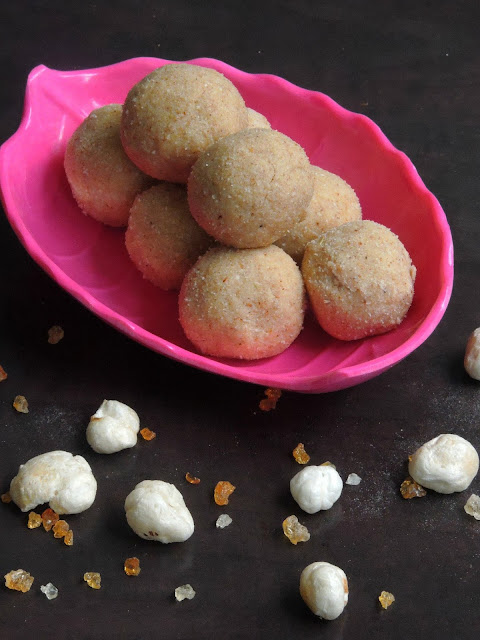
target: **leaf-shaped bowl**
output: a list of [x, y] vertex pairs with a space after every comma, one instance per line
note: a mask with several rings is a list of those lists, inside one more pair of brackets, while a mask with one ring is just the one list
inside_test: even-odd
[[219, 70], [237, 86], [249, 106], [264, 114], [275, 128], [302, 144], [312, 163], [341, 176], [355, 189], [362, 205], [364, 217], [386, 225], [401, 238], [418, 270], [413, 304], [403, 324], [387, 334], [352, 342], [341, 342], [325, 334], [308, 314], [303, 332], [283, 354], [256, 362], [209, 358], [196, 352], [184, 335], [178, 321], [177, 294], [158, 290], [143, 279], [126, 255], [123, 230], [108, 228], [83, 215], [74, 201], [62, 167], [66, 141], [83, 119], [95, 108], [110, 103], [122, 103], [129, 89], [150, 71], [170, 61], [152, 58], [136, 58], [106, 67], [79, 71], [56, 71], [40, 65], [31, 71], [27, 84], [24, 115], [19, 129], [0, 149], [0, 182], [4, 206], [12, 227], [31, 256], [60, 285], [100, 317], [135, 340], [164, 355], [208, 371], [257, 384], [305, 392], [324, 392], [349, 387], [378, 375], [408, 355], [432, 333], [444, 313], [450, 297], [453, 278], [453, 250], [450, 230], [442, 207], [424, 185], [411, 162], [387, 140], [378, 127], [366, 117], [345, 110], [323, 93], [304, 90], [276, 76], [248, 74], [214, 59], [201, 58], [188, 62]]

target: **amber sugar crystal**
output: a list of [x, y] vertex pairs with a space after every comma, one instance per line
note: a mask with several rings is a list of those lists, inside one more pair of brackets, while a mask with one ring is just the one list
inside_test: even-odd
[[25, 593], [29, 591], [33, 583], [34, 579], [30, 574], [22, 569], [13, 570], [5, 575], [5, 584], [7, 588]]
[[135, 557], [130, 557], [125, 560], [124, 565], [124, 570], [127, 576], [138, 576], [141, 570], [140, 565], [139, 559]]
[[58, 514], [50, 508], [47, 508], [41, 515], [42, 520], [45, 531], [50, 531], [54, 525], [58, 522], [59, 518]]
[[85, 573], [84, 574], [84, 580], [88, 585], [90, 587], [93, 589], [100, 589], [101, 587], [101, 577], [100, 573], [96, 572], [87, 572]]
[[299, 443], [294, 449], [292, 453], [294, 458], [296, 462], [303, 465], [308, 463], [310, 459], [310, 457], [306, 451], [305, 450], [304, 445], [303, 443]]
[[52, 526], [54, 537], [57, 538], [64, 538], [67, 533], [69, 530], [69, 526], [67, 522], [64, 520], [60, 519]]
[[31, 529], [37, 528], [41, 526], [43, 522], [41, 515], [33, 511], [29, 513], [27, 525], [28, 528]]
[[156, 437], [156, 433], [148, 428], [147, 427], [140, 429], [140, 433], [143, 439], [147, 441], [151, 441], [152, 440]]
[[401, 494], [404, 499], [410, 499], [420, 497], [424, 497], [427, 493], [425, 489], [411, 478], [412, 477], [408, 477], [401, 483], [400, 490]]
[[261, 400], [259, 404], [259, 408], [263, 411], [269, 411], [275, 409], [277, 403], [283, 392], [279, 389], [273, 388], [267, 388], [265, 391], [265, 398]]
[[74, 545], [73, 544], [73, 531], [70, 529], [69, 529], [63, 538], [65, 545], [70, 546]]
[[28, 404], [28, 402], [25, 397], [21, 395], [17, 395], [14, 399], [13, 403], [13, 407], [15, 408], [17, 412], [24, 413], [29, 413]]
[[188, 472], [187, 472], [185, 476], [186, 480], [191, 484], [199, 484], [200, 482], [200, 478], [194, 476]]
[[214, 499], [216, 504], [222, 506], [227, 505], [229, 501], [229, 497], [234, 491], [236, 487], [228, 481], [219, 481], [215, 487], [214, 492]]
[[385, 591], [382, 591], [379, 597], [379, 601], [383, 609], [387, 609], [395, 600], [395, 598], [393, 594], [389, 592]]
[[8, 375], [1, 365], [0, 366], [0, 382], [6, 380], [8, 376]]
[[299, 542], [309, 541], [310, 537], [310, 534], [305, 526], [299, 523], [298, 519], [295, 515], [291, 515], [284, 520], [282, 524], [284, 535], [289, 539], [291, 543], [295, 545]]

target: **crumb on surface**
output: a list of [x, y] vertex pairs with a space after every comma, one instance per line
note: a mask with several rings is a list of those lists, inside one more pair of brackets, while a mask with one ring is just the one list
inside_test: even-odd
[[60, 342], [63, 338], [64, 336], [64, 331], [62, 327], [58, 325], [53, 325], [48, 331], [48, 343], [51, 344], [56, 344]]

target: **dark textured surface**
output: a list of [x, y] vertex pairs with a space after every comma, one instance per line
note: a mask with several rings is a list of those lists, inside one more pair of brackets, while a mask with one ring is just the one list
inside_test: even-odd
[[[8, 139], [20, 122], [26, 76], [39, 63], [59, 69], [83, 69], [142, 55], [182, 60], [200, 56], [216, 57], [244, 70], [277, 74], [301, 86], [325, 92], [348, 109], [365, 113], [411, 158], [429, 189], [438, 197], [451, 223], [456, 253], [456, 275], [452, 301], [440, 326], [422, 347], [390, 371], [358, 387], [327, 395], [307, 396], [285, 392], [274, 412], [262, 413], [257, 409], [264, 390], [195, 370], [148, 351], [101, 322], [52, 282], [23, 250], [3, 215], [0, 219], [0, 361], [10, 377], [0, 384], [0, 490], [5, 492], [20, 463], [39, 453], [57, 448], [83, 454], [91, 464], [100, 486], [92, 509], [68, 519], [76, 535], [71, 549], [41, 530], [27, 530], [26, 517], [13, 505], [0, 505], [0, 575], [22, 566], [36, 577], [31, 593], [21, 594], [0, 587], [0, 638], [185, 638], [472, 639], [480, 637], [480, 523], [465, 515], [463, 505], [472, 491], [480, 493], [480, 477], [462, 494], [442, 496], [431, 493], [422, 500], [404, 501], [397, 490], [406, 473], [406, 458], [418, 445], [442, 432], [457, 432], [479, 448], [480, 387], [462, 371], [463, 350], [468, 335], [480, 322], [478, 294], [480, 231], [480, 100], [478, 28], [480, 13], [477, 2], [399, 2], [229, 1], [218, 3], [133, 1], [84, 3], [14, 1], [0, 9], [1, 67], [0, 140]], [[128, 492], [143, 478], [160, 478], [178, 485], [196, 521], [195, 534], [187, 543], [167, 546], [143, 541], [128, 530], [122, 506]], [[289, 452], [301, 440], [315, 463], [332, 460], [343, 477], [354, 471], [364, 479], [358, 487], [346, 487], [332, 510], [312, 516], [301, 514], [287, 491], [290, 478], [299, 468]], [[136, 408], [143, 424], [157, 431], [157, 439], [112, 456], [99, 456], [90, 450], [83, 435], [88, 419], [104, 398], [118, 399]], [[300, 570], [316, 559], [342, 566], [350, 580], [350, 602], [340, 619], [326, 624], [309, 613], [297, 593]], [[283, 535], [280, 522], [294, 512], [313, 534], [309, 543], [292, 546]], [[228, 479], [238, 487], [226, 510], [214, 505], [211, 492], [218, 479]], [[189, 581], [198, 592], [194, 601], [174, 602], [173, 589]], [[123, 558], [138, 555], [143, 570], [137, 579], [123, 575]], [[53, 323], [65, 327], [65, 339], [56, 346], [47, 345], [46, 332]], [[394, 592], [397, 601], [388, 611], [379, 610], [377, 598], [382, 588]], [[101, 571], [102, 590], [92, 591], [82, 581], [83, 572]], [[29, 415], [16, 414], [11, 405], [15, 394], [25, 394], [31, 406]], [[58, 599], [49, 603], [38, 588], [51, 580], [60, 590]], [[215, 519], [225, 510], [234, 520], [224, 531], [215, 529]], [[183, 480], [186, 470], [201, 477], [201, 485], [191, 486]]]

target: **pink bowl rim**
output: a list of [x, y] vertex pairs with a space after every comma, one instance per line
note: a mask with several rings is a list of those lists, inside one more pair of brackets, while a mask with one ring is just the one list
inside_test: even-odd
[[[13, 229], [26, 250], [39, 266], [47, 272], [53, 280], [91, 311], [124, 334], [157, 352], [197, 368], [221, 375], [264, 386], [273, 386], [294, 391], [315, 393], [318, 386], [334, 386], [339, 390], [349, 386], [348, 381], [355, 385], [355, 378], [368, 379], [388, 369], [411, 353], [431, 335], [444, 315], [451, 296], [453, 284], [453, 246], [450, 228], [445, 214], [438, 200], [426, 187], [410, 159], [401, 151], [395, 148], [378, 126], [366, 116], [345, 109], [328, 96], [320, 92], [302, 88], [276, 75], [245, 72], [214, 58], [203, 57], [182, 61], [176, 61], [151, 57], [136, 57], [101, 67], [68, 71], [52, 69], [41, 64], [32, 69], [28, 76], [22, 120], [17, 130], [0, 148], [0, 192], [7, 217]], [[47, 256], [25, 225], [15, 205], [7, 174], [8, 151], [27, 129], [32, 114], [31, 84], [41, 74], [48, 72], [67, 77], [101, 73], [109, 70], [152, 64], [164, 65], [172, 62], [183, 62], [212, 67], [234, 79], [240, 77], [251, 82], [260, 79], [276, 83], [297, 96], [308, 96], [326, 106], [340, 118], [353, 118], [362, 121], [383, 150], [398, 157], [409, 180], [429, 201], [442, 236], [442, 248], [440, 265], [441, 289], [429, 313], [405, 342], [388, 353], [359, 364], [344, 367], [340, 366], [324, 374], [303, 376], [288, 372], [277, 374], [247, 371], [184, 349], [146, 330], [117, 313], [95, 298], [71, 278]]]

